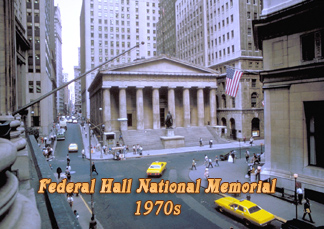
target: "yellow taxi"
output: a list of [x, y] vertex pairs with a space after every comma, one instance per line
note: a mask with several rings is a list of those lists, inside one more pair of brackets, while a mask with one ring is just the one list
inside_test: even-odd
[[215, 204], [218, 211], [222, 212], [226, 212], [231, 214], [241, 219], [246, 226], [254, 225], [259, 227], [263, 227], [270, 224], [274, 219], [275, 221], [275, 216], [271, 213], [270, 213], [263, 209], [259, 206], [252, 202], [248, 200], [239, 200], [235, 198], [231, 197], [224, 197], [217, 200], [215, 200]]
[[157, 162], [153, 162], [149, 167], [146, 172], [147, 174], [147, 176], [162, 176], [162, 175], [166, 169], [166, 166], [167, 162], [163, 162], [155, 161]]
[[75, 143], [71, 143], [70, 145], [69, 143], [68, 151], [71, 152], [78, 152], [78, 145]]

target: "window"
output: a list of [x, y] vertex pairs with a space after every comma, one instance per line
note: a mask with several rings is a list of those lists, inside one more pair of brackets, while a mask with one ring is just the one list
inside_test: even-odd
[[235, 97], [233, 97], [232, 100], [232, 108], [235, 108], [236, 104], [235, 106]]
[[34, 88], [33, 81], [29, 81], [29, 93], [33, 93], [34, 92]]
[[41, 81], [36, 81], [36, 93], [41, 93]]
[[223, 108], [226, 108], [226, 96], [224, 93], [222, 96]]
[[251, 13], [249, 12], [247, 12], [247, 19], [251, 19]]
[[306, 120], [307, 131], [308, 153], [308, 164], [310, 165], [324, 168], [324, 153], [323, 155], [324, 145], [323, 137], [324, 135], [324, 118], [323, 120], [324, 112], [324, 101], [314, 101], [310, 102], [304, 102], [304, 109]]
[[251, 83], [252, 83], [251, 87], [256, 87], [256, 79], [252, 79]]
[[257, 92], [256, 94], [255, 92], [251, 94], [251, 107], [256, 107], [257, 101]]
[[314, 37], [314, 33], [312, 33], [301, 37], [302, 53], [302, 57], [304, 61], [309, 61], [314, 59], [315, 57], [315, 46]]

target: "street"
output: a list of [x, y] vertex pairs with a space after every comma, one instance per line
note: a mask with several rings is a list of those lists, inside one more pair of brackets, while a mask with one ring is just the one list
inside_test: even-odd
[[[179, 183], [180, 182], [192, 182], [189, 177], [189, 173], [192, 159], [195, 158], [198, 166], [203, 164], [205, 154], [212, 158], [216, 155], [227, 153], [228, 149], [223, 150], [203, 151], [196, 152], [175, 154], [135, 158], [129, 158], [123, 161], [108, 160], [95, 162], [99, 175], [93, 174], [93, 178], [96, 178], [96, 185], [94, 197], [94, 212], [97, 219], [104, 228], [114, 228], [118, 227], [127, 228], [146, 228], [150, 227], [163, 228], [167, 227], [178, 228], [228, 228], [232, 227], [237, 228], [246, 228], [243, 224], [231, 216], [217, 212], [214, 206], [214, 200], [220, 198], [220, 195], [210, 194], [205, 194], [202, 187], [199, 194], [154, 194], [142, 192], [136, 194], [136, 190], [139, 186], [138, 178], [147, 178], [146, 171], [150, 164], [154, 161], [163, 161], [167, 162], [167, 171], [159, 178], [152, 178], [152, 182], [160, 182], [161, 180]], [[90, 161], [86, 159], [82, 159], [81, 154], [83, 147], [81, 136], [80, 128], [78, 124], [68, 124], [68, 129], [66, 132], [66, 140], [57, 142], [55, 153], [55, 158], [51, 162], [55, 172], [58, 166], [65, 170], [68, 145], [73, 142], [78, 144], [79, 148], [77, 153], [70, 153], [72, 182], [89, 182]], [[122, 182], [123, 179], [128, 179], [132, 178], [131, 194], [119, 194], [115, 193], [107, 194], [99, 194], [101, 187], [101, 178], [113, 178], [115, 182]], [[90, 209], [91, 203], [90, 195], [81, 194]], [[249, 154], [260, 153], [260, 147], [252, 147]], [[175, 214], [175, 205], [180, 206], [180, 214]], [[158, 204], [154, 205], [158, 201], [163, 201], [160, 209]], [[236, 149], [239, 158], [239, 149]], [[242, 156], [245, 155], [242, 148]]]

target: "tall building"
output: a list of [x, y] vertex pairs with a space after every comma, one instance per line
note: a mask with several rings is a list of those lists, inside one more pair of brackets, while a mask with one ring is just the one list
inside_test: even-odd
[[[258, 18], [262, 7], [260, 0], [249, 0], [245, 1], [225, 0], [196, 1], [192, 0], [187, 1], [181, 0], [177, 0], [175, 4], [176, 38], [176, 55], [178, 58], [211, 68], [221, 73], [217, 78], [218, 88], [216, 96], [217, 103], [218, 125], [227, 126], [225, 136], [233, 138], [248, 138], [252, 135], [255, 137], [263, 137], [263, 102], [262, 85], [259, 80], [258, 73], [262, 68], [262, 52], [253, 46], [252, 20]], [[226, 68], [229, 66], [244, 73], [239, 84], [239, 89], [236, 97], [232, 97], [225, 94], [226, 82]]]
[[175, 4], [176, 0], [162, 0], [164, 1], [160, 1], [160, 18], [157, 24], [157, 55], [164, 54], [171, 56], [176, 57], [176, 37]]
[[0, 124], [0, 178], [1, 182], [0, 189], [1, 196], [0, 211], [0, 228], [20, 228], [30, 224], [34, 228], [41, 228], [41, 222], [40, 215], [36, 206], [34, 190], [31, 187], [31, 174], [29, 170], [31, 167], [30, 153], [28, 151], [27, 142], [24, 138], [24, 131], [22, 131], [20, 116], [13, 117], [11, 114], [26, 104], [25, 94], [28, 89], [26, 84], [27, 54], [27, 50], [31, 47], [31, 43], [27, 40], [26, 19], [26, 0], [2, 0], [0, 3]]
[[323, 119], [324, 113], [324, 71], [324, 2], [320, 0], [294, 0], [279, 2], [269, 0], [264, 2], [264, 8], [260, 19], [254, 22], [255, 44], [263, 51], [264, 63], [264, 71], [260, 75], [263, 85], [265, 101], [265, 162], [261, 175], [278, 179], [277, 186], [289, 189], [294, 189], [296, 180], [302, 188], [306, 197], [323, 203], [324, 195], [324, 144], [323, 140], [324, 132], [324, 123]]
[[[28, 90], [26, 93], [26, 104], [36, 99], [50, 91], [56, 87], [55, 60], [55, 48], [54, 25], [54, 0], [46, 0], [44, 1], [27, 1], [26, 9], [27, 11], [27, 36], [29, 41], [32, 45], [31, 49], [28, 52], [28, 67], [26, 79], [26, 87]], [[29, 110], [30, 119], [29, 120], [29, 125], [35, 127], [39, 127], [40, 134], [47, 135], [52, 127], [53, 121], [56, 116], [55, 101], [55, 95], [52, 95], [33, 105]]]
[[[156, 55], [156, 24], [159, 18], [158, 0], [139, 1], [123, 0], [117, 1], [109, 0], [83, 0], [80, 18], [80, 26], [81, 74], [110, 59], [130, 48], [144, 41], [145, 44], [134, 50], [122, 56], [111, 62], [108, 66], [117, 64], [126, 63], [141, 58], [152, 57]], [[81, 81], [82, 105], [82, 114], [86, 117], [90, 118], [89, 94], [87, 90], [95, 76], [95, 72], [89, 74]]]
[[[74, 82], [74, 95], [75, 93], [74, 99], [75, 97], [74, 104], [74, 108], [76, 113], [81, 113], [82, 102], [81, 95], [81, 80], [79, 80]], [[80, 48], [78, 48], [78, 66], [74, 66], [74, 78], [76, 78], [80, 76]]]
[[[55, 6], [54, 11], [55, 12], [54, 19], [55, 38], [56, 56], [56, 86], [59, 87], [63, 85], [62, 56], [62, 28], [61, 19], [60, 8], [57, 6]], [[63, 98], [64, 100], [64, 94], [63, 90], [59, 90], [56, 94], [56, 107], [58, 114], [62, 114], [63, 112], [64, 103]]]

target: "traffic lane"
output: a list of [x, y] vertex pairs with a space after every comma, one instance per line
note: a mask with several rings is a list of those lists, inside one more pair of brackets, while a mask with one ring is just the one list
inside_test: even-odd
[[[224, 220], [222, 215], [217, 216], [213, 204], [204, 202], [204, 196], [203, 189], [200, 189], [200, 194], [151, 194], [142, 192], [138, 194], [136, 190], [139, 186], [138, 178], [146, 178], [146, 170], [151, 163], [156, 160], [168, 162], [167, 169], [161, 178], [152, 178], [152, 182], [159, 182], [162, 180], [171, 180], [170, 173], [177, 165], [184, 168], [188, 171], [188, 166], [182, 163], [184, 157], [176, 156], [177, 159], [170, 160], [162, 157], [155, 157], [153, 158], [129, 159], [125, 161], [115, 161], [111, 163], [95, 163], [100, 176], [94, 175], [97, 179], [96, 186], [96, 194], [94, 195], [95, 207], [95, 213], [101, 224], [105, 227], [115, 227], [119, 226], [131, 228], [154, 226], [158, 228], [167, 227], [179, 227], [199, 228], [203, 226], [209, 228], [221, 228], [233, 226], [236, 228], [243, 228], [245, 227], [232, 220]], [[109, 178], [115, 178], [115, 182], [122, 182], [122, 179], [129, 178], [133, 178], [131, 194], [98, 194], [101, 187], [101, 178]], [[150, 203], [157, 201], [157, 200], [164, 201], [164, 205], [169, 201], [166, 210], [166, 213], [168, 214], [172, 206], [181, 205], [181, 214], [177, 216], [172, 213], [169, 216], [165, 214], [164, 206], [158, 215], [155, 214], [159, 206], [155, 206], [150, 214], [143, 215], [146, 211], [143, 204], [147, 203], [146, 208], [150, 209]], [[138, 211], [136, 201], [141, 201], [141, 209], [139, 217], [134, 215]], [[180, 177], [176, 182], [188, 182], [189, 180], [187, 173], [185, 181]], [[87, 195], [85, 198], [90, 206], [90, 196]], [[206, 213], [201, 214], [202, 210]], [[200, 212], [196, 212], [198, 208]], [[109, 176], [104, 175], [109, 174]]]
[[[53, 168], [55, 168], [55, 172], [57, 167], [61, 167], [63, 171], [64, 172], [67, 165], [67, 154], [69, 153], [70, 161], [71, 170], [74, 171], [79, 159], [81, 159], [81, 151], [83, 148], [83, 143], [79, 125], [78, 124], [74, 124], [68, 123], [67, 125], [67, 129], [68, 129], [65, 133], [65, 140], [61, 140], [57, 142], [54, 154], [55, 158], [51, 161]], [[70, 143], [77, 143], [78, 147], [78, 152], [69, 152], [68, 148]]]

